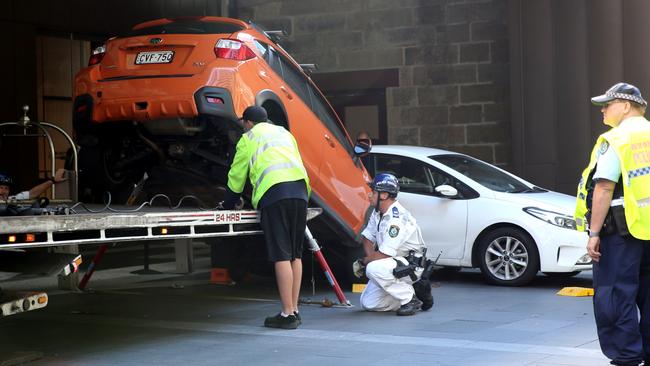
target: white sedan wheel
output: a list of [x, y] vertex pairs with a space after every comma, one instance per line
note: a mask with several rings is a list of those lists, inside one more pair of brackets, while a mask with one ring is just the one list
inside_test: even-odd
[[494, 284], [503, 285], [517, 286], [525, 284], [531, 281], [535, 276], [539, 269], [539, 257], [534, 243], [531, 237], [517, 228], [500, 228], [489, 233], [482, 239], [479, 247], [480, 253], [480, 263], [481, 271], [488, 281]]

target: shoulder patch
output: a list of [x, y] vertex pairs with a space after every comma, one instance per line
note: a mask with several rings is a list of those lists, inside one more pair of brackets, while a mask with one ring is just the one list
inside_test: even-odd
[[389, 229], [388, 233], [391, 238], [394, 238], [398, 236], [399, 232], [399, 227], [395, 225], [391, 225]]
[[393, 207], [392, 210], [392, 216], [395, 218], [399, 218], [399, 211], [397, 207]]
[[606, 140], [602, 142], [599, 148], [599, 154], [602, 155], [608, 150], [609, 146], [608, 140], [607, 142]]

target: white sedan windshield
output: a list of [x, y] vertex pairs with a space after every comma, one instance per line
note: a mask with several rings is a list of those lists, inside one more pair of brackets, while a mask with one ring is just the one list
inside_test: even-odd
[[521, 193], [544, 192], [545, 190], [535, 187], [528, 186], [522, 182], [492, 166], [479, 160], [467, 156], [452, 154], [438, 155], [430, 156], [429, 158], [445, 165], [464, 175], [487, 188], [498, 192], [517, 193]]

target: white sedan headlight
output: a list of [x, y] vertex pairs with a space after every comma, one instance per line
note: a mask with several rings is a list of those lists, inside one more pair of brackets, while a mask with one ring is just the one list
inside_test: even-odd
[[570, 216], [563, 214], [534, 207], [524, 207], [523, 211], [541, 220], [553, 225], [564, 228], [569, 229], [576, 230], [576, 223], [572, 216]]

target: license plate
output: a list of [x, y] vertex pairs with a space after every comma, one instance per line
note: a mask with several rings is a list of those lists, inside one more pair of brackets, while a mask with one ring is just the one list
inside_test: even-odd
[[135, 64], [154, 64], [167, 63], [171, 63], [174, 55], [174, 51], [149, 51], [147, 52], [139, 52], [136, 57]]

